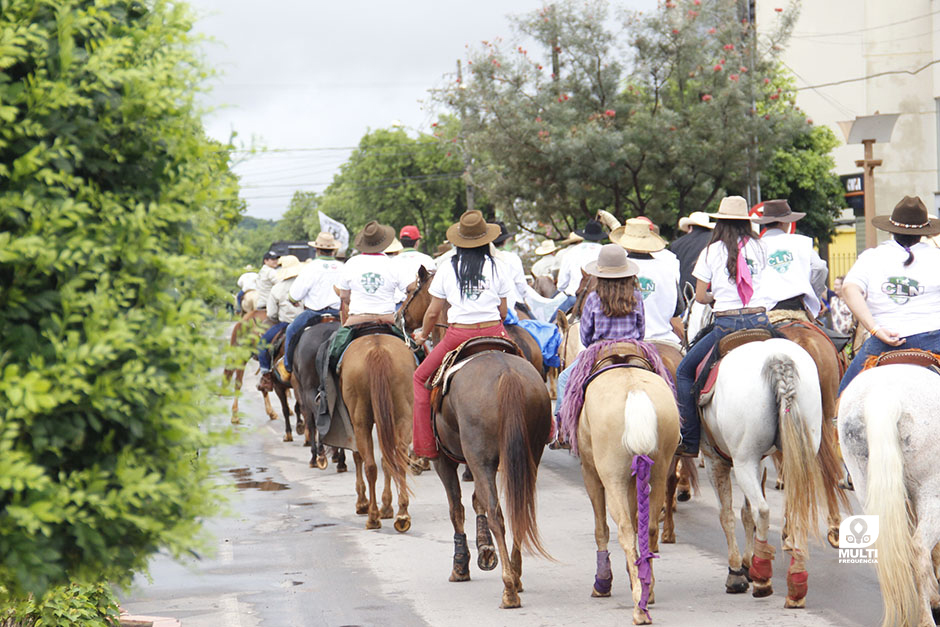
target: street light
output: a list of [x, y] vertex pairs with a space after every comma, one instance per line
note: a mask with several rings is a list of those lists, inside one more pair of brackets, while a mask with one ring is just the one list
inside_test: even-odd
[[882, 165], [882, 160], [874, 160], [873, 155], [873, 144], [877, 141], [885, 143], [890, 142], [894, 126], [900, 114], [878, 114], [874, 115], [857, 117], [854, 121], [846, 121], [838, 123], [845, 136], [847, 144], [856, 144], [860, 143], [864, 145], [864, 159], [855, 161], [856, 166], [863, 168], [864, 176], [864, 182], [863, 187], [864, 199], [865, 243], [866, 248], [871, 248], [877, 245], [877, 232], [871, 225], [871, 221], [875, 214], [875, 205], [873, 172], [875, 167]]

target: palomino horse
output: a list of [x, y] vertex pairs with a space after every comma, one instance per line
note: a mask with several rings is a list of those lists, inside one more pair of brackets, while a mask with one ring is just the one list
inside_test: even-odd
[[[434, 417], [441, 447], [447, 452], [434, 461], [434, 465], [447, 493], [454, 533], [455, 548], [451, 581], [469, 581], [469, 551], [464, 527], [465, 515], [457, 473], [458, 459], [465, 459], [474, 479], [473, 507], [477, 515], [477, 532], [478, 566], [484, 570], [494, 569], [499, 561], [493, 551], [491, 534], [496, 538], [504, 586], [501, 608], [520, 608], [522, 547], [547, 556], [540, 541], [535, 514], [535, 487], [538, 466], [550, 428], [551, 406], [546, 387], [539, 374], [527, 360], [515, 355], [492, 351], [475, 356], [453, 376], [449, 393], [443, 398], [442, 412]], [[513, 537], [512, 553], [507, 550], [504, 521], [495, 477], [502, 468], [503, 488], [507, 503], [509, 527]]]
[[821, 442], [817, 458], [823, 481], [823, 487], [828, 509], [828, 525], [827, 538], [831, 546], [839, 548], [839, 529], [841, 521], [840, 504], [848, 511], [850, 507], [844, 492], [839, 487], [842, 471], [837, 449], [837, 435], [834, 420], [836, 416], [836, 401], [843, 368], [834, 345], [822, 331], [809, 322], [796, 320], [784, 323], [777, 330], [788, 339], [800, 345], [813, 359], [817, 369], [821, 394], [823, 423]]
[[[924, 367], [901, 364], [882, 366], [861, 372], [846, 388], [840, 398], [838, 428], [843, 454], [866, 514], [879, 516], [874, 547], [877, 551], [877, 570], [885, 608], [883, 626], [934, 626], [934, 617], [940, 617], [940, 596], [930, 553], [940, 540], [940, 507], [936, 496], [940, 491], [940, 472], [936, 461], [940, 458], [940, 445], [933, 420], [940, 415], [940, 378]], [[853, 533], [863, 536], [867, 530], [853, 522]]]
[[[263, 323], [266, 318], [266, 312], [262, 310], [255, 310], [244, 315], [234, 326], [230, 338], [230, 346], [234, 348], [242, 345], [249, 338], [253, 339], [251, 346], [253, 350], [264, 331]], [[238, 402], [247, 360], [239, 366], [224, 369], [223, 375], [225, 384], [229, 384], [234, 374], [235, 380], [231, 422], [236, 425], [240, 422], [238, 415]], [[271, 404], [267, 391], [262, 392], [264, 401], [265, 411], [271, 420], [277, 420], [278, 417]], [[251, 354], [249, 359], [255, 355]]]
[[[399, 508], [394, 524], [396, 531], [405, 532], [411, 527], [411, 518], [407, 511], [410, 491], [406, 482], [408, 448], [412, 440], [413, 376], [415, 368], [415, 359], [410, 349], [397, 337], [386, 334], [375, 334], [357, 337], [345, 351], [340, 367], [339, 386], [351, 420], [358, 451], [354, 453], [356, 468], [357, 514], [367, 514], [366, 529], [381, 528], [380, 518], [392, 518], [391, 493], [391, 481], [393, 477], [398, 491]], [[377, 506], [375, 488], [377, 473], [372, 434], [373, 423], [377, 428], [385, 481], [381, 512]], [[368, 483], [368, 499], [363, 480], [363, 465]]]
[[[324, 469], [328, 464], [323, 445], [319, 441], [319, 433], [316, 425], [317, 405], [316, 397], [319, 384], [319, 374], [316, 367], [316, 356], [320, 345], [329, 340], [339, 326], [338, 321], [334, 319], [318, 323], [305, 329], [297, 341], [292, 360], [293, 364], [291, 382], [298, 408], [297, 414], [298, 432], [301, 424], [305, 426], [305, 440], [304, 444], [311, 447], [311, 455], [310, 466]], [[345, 470], [345, 460], [342, 465], [337, 467], [338, 472]]]
[[[704, 448], [711, 476], [720, 504], [720, 518], [729, 549], [726, 592], [742, 593], [748, 589], [748, 574], [754, 585], [754, 597], [772, 595], [771, 577], [774, 549], [768, 543], [770, 512], [762, 490], [761, 460], [778, 446], [782, 448], [787, 522], [792, 553], [787, 577], [788, 593], [785, 607], [804, 607], [806, 590], [805, 564], [809, 535], [817, 533], [817, 500], [822, 480], [816, 458], [821, 436], [822, 406], [815, 363], [805, 350], [790, 340], [776, 338], [744, 344], [731, 350], [721, 362], [712, 399], [704, 408], [703, 425], [707, 438]], [[746, 498], [741, 514], [747, 541], [743, 561], [735, 538], [730, 475], [731, 469]]]
[[[679, 416], [674, 395], [667, 382], [654, 372], [634, 367], [618, 367], [602, 371], [587, 387], [577, 431], [576, 445], [580, 455], [583, 479], [594, 509], [597, 570], [592, 596], [601, 597], [610, 596], [612, 577], [608, 550], [609, 530], [606, 519], [608, 506], [618, 526], [618, 538], [625, 553], [634, 603], [633, 624], [651, 623], [645, 604], [653, 602], [652, 552], [658, 550], [658, 521], [665, 497], [665, 489], [671, 461], [679, 441]], [[638, 482], [630, 481], [631, 465]], [[647, 482], [650, 489], [646, 495]]]

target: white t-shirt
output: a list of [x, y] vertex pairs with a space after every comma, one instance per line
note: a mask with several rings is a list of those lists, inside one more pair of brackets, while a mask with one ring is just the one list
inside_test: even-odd
[[516, 302], [525, 302], [527, 282], [525, 278], [525, 272], [521, 258], [515, 252], [497, 249], [493, 249], [494, 257], [504, 264], [508, 273], [508, 277], [514, 286], [514, 289], [507, 299], [508, 308], [513, 308]]
[[243, 273], [238, 279], [237, 282], [238, 287], [244, 292], [256, 289], [256, 282], [258, 278], [258, 273], [251, 271]]
[[678, 260], [665, 256], [648, 259], [630, 257], [630, 260], [637, 264], [639, 272], [635, 280], [637, 290], [642, 294], [645, 316], [645, 340], [664, 340], [679, 343], [680, 339], [674, 332], [670, 322], [675, 312], [678, 298], [679, 264]]
[[762, 277], [762, 293], [770, 302], [772, 307], [778, 303], [787, 299], [802, 296], [805, 305], [814, 317], [818, 315], [821, 308], [820, 301], [811, 284], [812, 271], [827, 267], [814, 249], [812, 239], [802, 235], [786, 233], [779, 229], [771, 229], [760, 239], [765, 249], [768, 268]]
[[596, 261], [602, 244], [595, 242], [584, 241], [567, 250], [561, 262], [557, 283], [557, 288], [570, 296], [575, 296], [582, 279], [581, 269], [589, 262]]
[[910, 249], [914, 256], [914, 262], [908, 267], [902, 266], [909, 255], [893, 238], [861, 253], [843, 282], [860, 286], [866, 296], [866, 303], [876, 323], [904, 337], [929, 331], [940, 329], [940, 250], [922, 242], [917, 243]]
[[559, 267], [560, 263], [556, 254], [550, 254], [543, 256], [532, 265], [531, 269], [531, 273], [536, 276], [549, 276], [554, 278], [555, 274]]
[[277, 270], [265, 264], [260, 268], [256, 284], [257, 293], [256, 300], [259, 308], [265, 308], [272, 288], [277, 281]]
[[766, 257], [759, 240], [750, 238], [743, 250], [751, 273], [754, 292], [748, 304], [742, 303], [735, 282], [731, 279], [727, 269], [728, 254], [723, 243], [715, 242], [706, 247], [700, 254], [692, 272], [693, 277], [711, 284], [711, 291], [716, 301], [712, 304], [713, 311], [723, 311], [748, 307], [767, 307], [770, 303], [761, 291], [762, 275], [766, 267]]
[[343, 266], [337, 285], [341, 290], [350, 290], [349, 315], [365, 314], [390, 314], [396, 311], [396, 289], [404, 291], [411, 280], [404, 277], [401, 272], [401, 266], [383, 253], [361, 254], [349, 259]]
[[338, 309], [340, 305], [340, 300], [334, 289], [340, 278], [343, 263], [333, 258], [318, 258], [306, 263], [290, 289], [290, 299], [302, 303], [305, 309], [316, 311], [328, 308]]
[[402, 273], [406, 276], [410, 276], [413, 283], [417, 277], [418, 268], [423, 265], [427, 271], [431, 272], [435, 271], [436, 267], [434, 259], [430, 256], [413, 249], [406, 249], [401, 252], [394, 258], [402, 267]]
[[447, 323], [472, 324], [499, 320], [499, 305], [502, 298], [508, 298], [515, 288], [508, 277], [505, 264], [497, 262], [495, 266], [488, 260], [483, 264], [481, 287], [469, 294], [461, 294], [452, 261], [450, 258], [440, 266], [429, 287], [429, 293], [435, 297], [445, 299], [450, 305], [447, 314]]

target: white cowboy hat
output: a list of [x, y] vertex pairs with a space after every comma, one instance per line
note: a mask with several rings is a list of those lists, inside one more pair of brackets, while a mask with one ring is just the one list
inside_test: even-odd
[[392, 242], [384, 251], [385, 254], [395, 254], [400, 252], [405, 249], [399, 239], [395, 238]]
[[711, 222], [707, 213], [701, 211], [691, 212], [689, 216], [680, 218], [678, 225], [680, 230], [687, 231], [693, 226], [699, 226], [704, 228], [713, 229], [715, 225]]
[[628, 251], [640, 253], [650, 253], [665, 249], [665, 241], [650, 230], [648, 221], [632, 218], [627, 220], [625, 224], [610, 233], [610, 240]]
[[293, 255], [286, 255], [279, 258], [279, 261], [276, 280], [281, 281], [298, 276], [301, 271], [301, 263], [297, 257]]
[[715, 219], [753, 220], [749, 213], [747, 201], [742, 196], [727, 196], [721, 200], [717, 213], [705, 214]]
[[535, 254], [541, 256], [551, 254], [557, 251], [558, 249], [555, 244], [554, 240], [549, 239], [542, 241], [534, 251]]
[[[637, 275], [639, 271], [638, 265], [627, 258], [626, 251], [618, 244], [606, 244], [600, 249], [597, 260], [590, 262], [583, 267], [585, 272], [599, 278], [623, 278]], [[648, 230], [648, 227], [644, 224], [644, 228]]]

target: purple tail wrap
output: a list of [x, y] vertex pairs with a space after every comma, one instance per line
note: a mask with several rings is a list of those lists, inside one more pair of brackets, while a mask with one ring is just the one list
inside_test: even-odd
[[652, 572], [651, 559], [658, 557], [651, 552], [649, 542], [650, 501], [649, 496], [651, 489], [649, 483], [653, 461], [648, 455], [637, 455], [633, 457], [631, 468], [631, 474], [636, 476], [637, 488], [637, 532], [639, 555], [636, 564], [638, 568], [638, 576], [641, 583], [641, 598], [638, 606], [646, 615], [651, 620], [647, 607], [652, 583]]
[[609, 557], [609, 552], [605, 550], [601, 551], [597, 551], [597, 566], [594, 587], [597, 592], [603, 594], [607, 594], [610, 592], [612, 583], [612, 572]]

